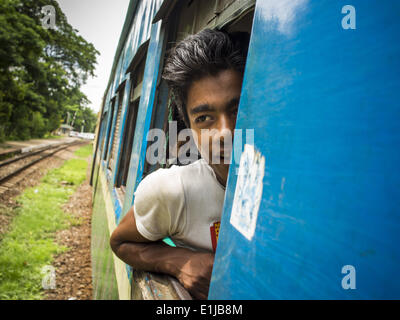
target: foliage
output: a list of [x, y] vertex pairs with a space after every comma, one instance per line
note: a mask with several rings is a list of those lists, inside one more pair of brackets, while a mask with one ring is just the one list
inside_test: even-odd
[[[0, 243], [0, 299], [40, 299], [43, 292], [41, 286], [43, 275], [41, 271], [43, 267], [52, 263], [53, 255], [63, 252], [68, 248], [57, 245], [54, 240], [54, 235], [57, 230], [65, 229], [69, 226], [79, 223], [78, 219], [74, 218], [62, 210], [62, 205], [66, 203], [69, 197], [86, 178], [87, 161], [81, 158], [67, 160], [62, 167], [49, 171], [40, 184], [34, 187], [25, 190], [18, 199], [20, 207], [16, 209], [15, 216], [9, 232], [5, 234]], [[88, 146], [82, 147], [85, 151]]]
[[[69, 105], [79, 110], [83, 118], [88, 116], [90, 125], [94, 116], [90, 109], [85, 106], [89, 101], [79, 89], [90, 76], [94, 76], [97, 51], [92, 44], [83, 39], [69, 23], [55, 0], [0, 0], [0, 140], [9, 139], [26, 139], [32, 137], [41, 137], [47, 133], [57, 129], [62, 121], [66, 121], [65, 116]], [[40, 10], [46, 5], [53, 5], [56, 11], [56, 29], [45, 29], [42, 25], [43, 14]]]
[[63, 119], [70, 122], [67, 122], [77, 130], [75, 131], [81, 131], [82, 126], [84, 128], [84, 132], [94, 132], [96, 125], [97, 117], [90, 108], [85, 106], [81, 106], [77, 104], [73, 105], [66, 105], [63, 112]]

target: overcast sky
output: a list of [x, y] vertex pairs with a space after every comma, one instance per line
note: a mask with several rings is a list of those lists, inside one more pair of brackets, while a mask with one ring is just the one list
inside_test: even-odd
[[100, 53], [97, 59], [97, 63], [95, 73], [97, 77], [88, 79], [87, 84], [81, 88], [91, 102], [89, 106], [96, 112], [100, 110], [103, 95], [106, 88], [119, 38], [123, 25], [129, 2], [129, 0], [57, 0], [69, 23], [73, 27], [78, 30], [80, 35], [89, 42], [91, 42]]

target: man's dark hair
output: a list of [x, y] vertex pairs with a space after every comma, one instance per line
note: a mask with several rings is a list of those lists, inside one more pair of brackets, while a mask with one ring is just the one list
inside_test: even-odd
[[244, 32], [236, 32], [231, 34], [221, 31], [206, 29], [198, 33], [187, 37], [176, 45], [171, 51], [165, 66], [163, 77], [167, 82], [172, 92], [172, 99], [187, 127], [190, 127], [186, 106], [187, 92], [190, 86], [193, 82], [205, 76], [215, 76], [220, 72], [228, 69], [232, 69], [243, 74], [246, 62], [249, 39], [249, 34]]

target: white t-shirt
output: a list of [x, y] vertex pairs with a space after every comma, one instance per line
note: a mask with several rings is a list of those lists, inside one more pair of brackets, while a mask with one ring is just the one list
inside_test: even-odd
[[216, 243], [223, 206], [225, 192], [225, 188], [219, 183], [213, 170], [203, 158], [185, 166], [173, 166], [167, 169], [161, 168], [145, 177], [140, 183], [135, 193], [134, 204], [134, 211], [137, 228], [142, 236], [153, 241], [159, 240], [169, 236], [177, 246], [200, 250], [211, 251], [215, 250]]

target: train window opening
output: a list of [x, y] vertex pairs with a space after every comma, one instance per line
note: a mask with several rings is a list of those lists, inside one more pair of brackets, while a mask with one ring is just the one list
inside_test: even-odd
[[117, 154], [118, 150], [119, 140], [118, 138], [120, 134], [121, 121], [122, 107], [124, 92], [125, 84], [124, 84], [122, 85], [121, 85], [118, 91], [118, 101], [116, 117], [115, 121], [116, 121], [112, 139], [112, 142], [110, 154], [110, 158], [108, 164], [108, 169], [112, 170]]
[[[174, 42], [178, 42], [190, 34], [194, 34], [206, 28], [215, 29], [225, 29], [229, 25], [228, 32], [241, 31], [245, 31], [250, 33], [254, 14], [255, 0], [243, 0], [239, 1], [231, 0], [217, 0], [213, 1], [194, 0], [188, 1], [171, 2], [170, 6], [173, 7], [161, 14], [158, 18], [168, 20], [168, 16], [177, 17], [178, 24], [174, 34], [175, 37]], [[243, 20], [244, 16], [247, 18]]]
[[104, 155], [103, 160], [106, 161], [108, 156], [109, 143], [111, 134], [112, 125], [113, 121], [114, 111], [115, 99], [113, 99], [110, 104], [111, 104], [110, 111], [109, 109], [110, 114], [109, 116], [109, 120], [106, 133], [105, 134], [107, 135], [106, 139]]
[[105, 133], [106, 135], [105, 130], [107, 117], [108, 115], [106, 110], [101, 117], [101, 119], [99, 127], [100, 129], [98, 133], [98, 137], [101, 137], [101, 141], [100, 139], [98, 146], [99, 144], [99, 150], [102, 151], [104, 150], [104, 147]]
[[116, 183], [116, 187], [122, 189], [123, 193], [125, 193], [125, 189], [127, 182], [129, 168], [130, 156], [132, 151], [134, 134], [136, 123], [138, 111], [139, 104], [139, 100], [137, 99], [134, 101], [129, 103], [129, 107], [126, 121], [126, 126], [124, 131], [122, 149], [117, 179]]
[[137, 119], [141, 94], [142, 90], [145, 64], [145, 55], [148, 50], [144, 50], [141, 54], [139, 59], [135, 56], [136, 63], [133, 63], [131, 67], [133, 69], [131, 79], [131, 84], [129, 102], [122, 139], [122, 146], [115, 184], [120, 198], [124, 198], [129, 172], [129, 167], [134, 140]]
[[[168, 55], [169, 49], [188, 35], [196, 33], [205, 28], [218, 29], [231, 33], [238, 32], [245, 32], [251, 34], [254, 12], [255, 1], [243, 1], [243, 7], [235, 9], [231, 7], [233, 1], [216, 1], [214, 7], [208, 3], [194, 0], [184, 5], [178, 6], [174, 9], [172, 14], [178, 16], [169, 27], [169, 31], [167, 45], [165, 52], [164, 62]], [[200, 153], [190, 154], [187, 152], [193, 148], [183, 150], [180, 148], [188, 141], [170, 141], [169, 122], [176, 121], [177, 130], [177, 134], [188, 127], [179, 114], [174, 102], [174, 98], [167, 88], [166, 91], [166, 111], [164, 117], [163, 131], [166, 133], [166, 138], [164, 150], [166, 157], [166, 163], [162, 164], [150, 165], [146, 160], [143, 172], [143, 177], [161, 167], [167, 168], [173, 165], [184, 165], [192, 163], [201, 158]], [[229, 12], [226, 16], [225, 20], [218, 18], [215, 14], [216, 8], [221, 14], [225, 10]], [[185, 159], [189, 159], [189, 163], [181, 163], [179, 155], [186, 151]], [[172, 239], [163, 239], [168, 244], [173, 245]], [[170, 150], [170, 143], [175, 144]], [[153, 109], [152, 122], [155, 116]], [[163, 100], [160, 96], [158, 100]], [[159, 96], [161, 91], [159, 89]]]
[[[180, 2], [172, 9], [170, 15], [179, 17], [175, 25], [170, 28], [168, 43], [168, 49], [190, 34], [194, 34], [206, 28], [223, 30], [229, 33], [240, 32], [245, 32], [251, 34], [254, 15], [255, 4], [254, 0], [235, 1], [229, 0], [224, 0], [214, 1], [214, 4], [207, 1], [194, 0], [187, 2]], [[180, 149], [186, 142], [178, 141], [174, 142], [169, 140], [170, 136], [168, 130], [168, 121], [177, 121], [177, 128], [178, 136], [180, 131], [187, 128], [176, 109], [173, 97], [169, 94], [167, 110], [168, 116], [165, 120], [164, 127], [166, 134], [166, 168], [174, 164], [184, 165], [178, 161], [178, 155], [182, 153]], [[186, 153], [186, 159], [190, 159], [189, 164], [201, 158], [201, 154], [190, 154]], [[170, 154], [169, 142], [178, 145], [170, 149], [176, 152]]]

